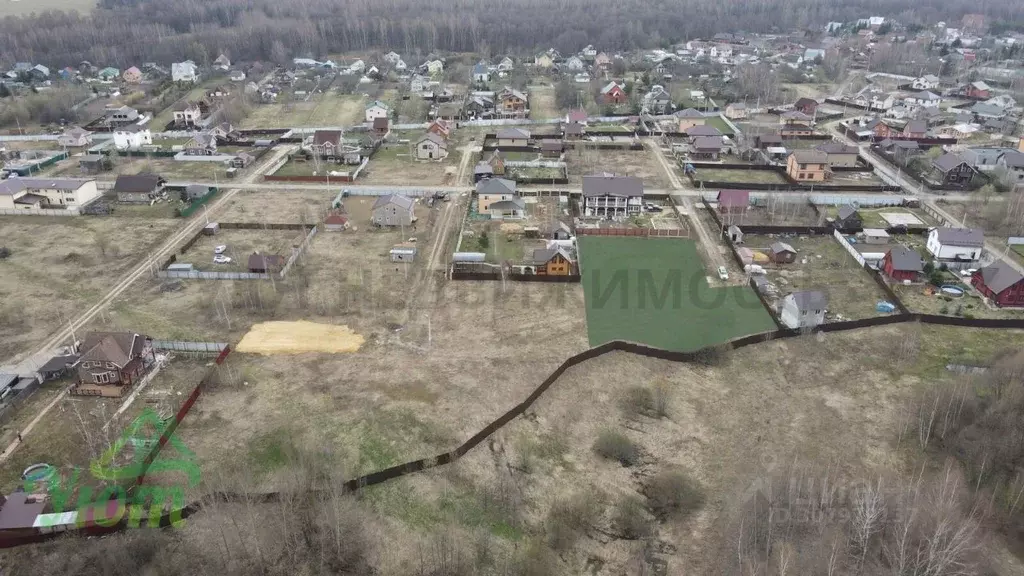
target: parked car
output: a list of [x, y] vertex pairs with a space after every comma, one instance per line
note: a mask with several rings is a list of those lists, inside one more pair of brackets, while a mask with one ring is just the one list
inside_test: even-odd
[[232, 260], [230, 257], [219, 254], [213, 257], [213, 262], [216, 264], [229, 264]]
[[972, 277], [975, 272], [977, 272], [977, 269], [972, 268], [970, 269], [960, 270], [960, 275], [967, 278]]
[[728, 280], [729, 276], [727, 270], [724, 266], [720, 266], [717, 271], [718, 275], [721, 280]]
[[659, 212], [660, 212], [664, 209], [662, 207], [655, 204], [649, 203], [644, 205], [645, 211], [654, 213]]
[[214, 254], [218, 255], [222, 254], [226, 251], [227, 247], [226, 245], [219, 245], [214, 248]]

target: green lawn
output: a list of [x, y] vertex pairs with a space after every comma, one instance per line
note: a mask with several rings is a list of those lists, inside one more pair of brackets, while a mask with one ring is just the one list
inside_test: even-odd
[[730, 136], [734, 135], [733, 131], [721, 116], [714, 116], [706, 118], [706, 125], [717, 128], [723, 135]]
[[633, 341], [665, 349], [686, 351], [721, 343], [745, 335], [773, 330], [776, 326], [752, 289], [746, 286], [711, 289], [694, 241], [688, 239], [620, 238], [581, 236], [579, 240], [589, 339], [593, 347], [612, 340]]

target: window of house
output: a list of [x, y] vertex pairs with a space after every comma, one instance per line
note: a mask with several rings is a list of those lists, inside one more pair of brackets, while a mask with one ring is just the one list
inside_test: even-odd
[[804, 170], [808, 169], [807, 168], [807, 164], [803, 163], [800, 163], [799, 165], [799, 169]]
[[806, 174], [804, 173], [799, 173], [798, 178], [799, 179], [804, 179], [806, 178]]

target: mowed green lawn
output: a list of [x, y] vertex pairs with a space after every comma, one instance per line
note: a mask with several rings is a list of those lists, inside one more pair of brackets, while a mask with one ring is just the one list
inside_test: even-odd
[[617, 238], [581, 235], [578, 239], [590, 345], [595, 346], [613, 340], [631, 341], [675, 351], [687, 351], [725, 342], [744, 335], [773, 330], [776, 326], [749, 285], [713, 289], [708, 284], [705, 270], [693, 240], [660, 238]]

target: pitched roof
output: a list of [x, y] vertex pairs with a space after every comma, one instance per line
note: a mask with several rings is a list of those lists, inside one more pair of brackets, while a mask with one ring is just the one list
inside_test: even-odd
[[794, 151], [791, 155], [798, 163], [807, 164], [823, 164], [827, 162], [827, 154], [818, 150], [803, 149]]
[[564, 134], [569, 135], [582, 135], [584, 132], [584, 125], [574, 122], [563, 125]]
[[889, 255], [892, 262], [893, 269], [898, 271], [915, 272], [919, 272], [923, 271], [923, 261], [919, 253], [908, 247], [900, 245], [895, 247], [890, 250]]
[[810, 121], [814, 119], [812, 117], [802, 112], [797, 110], [784, 112], [781, 116], [781, 118], [789, 120]]
[[540, 265], [545, 264], [555, 257], [556, 253], [560, 255], [568, 261], [573, 262], [574, 260], [568, 250], [561, 246], [557, 246], [552, 248], [539, 248], [534, 250], [532, 254], [532, 260], [535, 265]]
[[372, 126], [373, 130], [378, 130], [387, 129], [389, 125], [388, 119], [385, 117], [377, 117], [373, 119]]
[[749, 206], [749, 196], [750, 192], [746, 190], [720, 190], [718, 194], [717, 201], [720, 208], [725, 207], [745, 207]]
[[769, 248], [772, 253], [777, 254], [785, 252], [793, 253], [795, 254], [796, 252], [790, 244], [779, 241], [775, 241], [777, 242], [772, 243]]
[[342, 139], [343, 131], [339, 130], [317, 130], [314, 132], [313, 145], [320, 146], [329, 143], [335, 146], [340, 146]]
[[909, 133], [926, 133], [928, 128], [926, 120], [910, 120], [904, 128], [904, 132]]
[[569, 123], [581, 123], [586, 121], [588, 117], [587, 112], [584, 110], [578, 109], [580, 110], [571, 110], [567, 115]]
[[516, 181], [500, 178], [490, 178], [492, 179], [483, 180], [478, 183], [476, 189], [478, 194], [516, 194]]
[[447, 143], [442, 137], [437, 134], [433, 132], [427, 132], [415, 142], [418, 144], [426, 140], [431, 142], [437, 145], [442, 148], [447, 149]]
[[497, 139], [530, 139], [530, 133], [528, 130], [516, 128], [505, 128], [498, 131], [496, 135]]
[[51, 178], [14, 177], [3, 180], [0, 180], [0, 195], [12, 195], [27, 189], [35, 189], [76, 190], [86, 183], [90, 181], [85, 179]]
[[380, 196], [375, 202], [372, 208], [373, 209], [390, 204], [394, 204], [402, 208], [411, 210], [414, 203], [413, 199], [406, 196], [395, 194], [389, 194], [391, 195]]
[[618, 87], [621, 91], [622, 87], [619, 83], [612, 81], [601, 89], [601, 94], [607, 94], [613, 90]]
[[[701, 119], [705, 118], [704, 114], [693, 108], [687, 108], [683, 110], [678, 111], [673, 115], [679, 118], [694, 118], [692, 119], [701, 118]], [[736, 104], [732, 104], [729, 106], [736, 106]]]
[[598, 175], [584, 176], [582, 180], [582, 193], [584, 197], [596, 197], [608, 195], [624, 197], [643, 196], [643, 183], [640, 178], [628, 176], [616, 176], [609, 174]]
[[934, 229], [937, 234], [937, 240], [942, 244], [965, 247], [982, 247], [984, 244], [984, 239], [983, 232], [979, 229], [939, 227]]
[[941, 171], [945, 173], [955, 168], [965, 162], [958, 154], [952, 153], [947, 153], [933, 160], [933, 165]]
[[477, 162], [474, 168], [474, 174], [493, 174], [493, 169], [490, 164], [483, 160]]
[[125, 366], [133, 358], [140, 355], [148, 337], [132, 332], [91, 332], [86, 335], [81, 346], [82, 353], [81, 361], [111, 361], [121, 367]]
[[516, 209], [525, 210], [526, 204], [524, 199], [518, 196], [514, 196], [509, 199], [495, 202], [493, 202], [488, 206], [488, 210], [496, 209], [501, 210]]
[[846, 204], [847, 205], [840, 206], [838, 210], [838, 217], [843, 220], [845, 220], [853, 216], [857, 215], [857, 211], [852, 205]]
[[1002, 157], [1003, 161], [1008, 167], [1015, 168], [1024, 167], [1024, 153], [1016, 151], [1011, 151], [1005, 153]]
[[822, 291], [813, 290], [811, 291], [805, 291], [793, 292], [786, 297], [791, 298], [799, 310], [823, 310], [827, 308], [828, 304], [828, 296]]
[[809, 105], [812, 106], [818, 106], [818, 101], [809, 98], [803, 97], [797, 100], [794, 105], [795, 108], [799, 108], [804, 107]]
[[700, 125], [687, 128], [685, 131], [686, 135], [690, 137], [719, 137], [723, 134], [718, 129], [713, 126], [705, 125]]
[[721, 136], [699, 136], [695, 138], [693, 146], [698, 150], [721, 150], [723, 143]]
[[163, 180], [160, 176], [152, 174], [141, 174], [137, 175], [119, 175], [116, 180], [113, 188], [115, 192], [138, 193], [148, 193], [153, 191], [161, 184]]
[[979, 270], [985, 285], [994, 292], [998, 294], [1024, 280], [1024, 277], [1015, 269], [1007, 263], [1001, 260], [996, 260], [994, 263]]
[[854, 146], [850, 146], [842, 143], [833, 141], [819, 145], [814, 149], [829, 154], [858, 154], [858, 148]]

